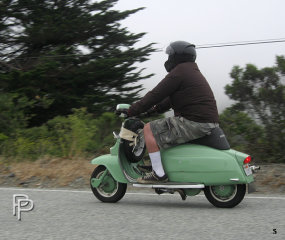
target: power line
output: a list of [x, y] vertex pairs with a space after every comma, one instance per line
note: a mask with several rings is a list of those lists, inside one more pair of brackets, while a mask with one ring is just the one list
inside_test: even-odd
[[[285, 38], [280, 38], [278, 39], [271, 39], [259, 40], [245, 41], [235, 42], [221, 43], [209, 44], [197, 45], [196, 48], [197, 49], [219, 48], [226, 47], [242, 46], [251, 45], [263, 44], [276, 43], [280, 43], [285, 42]], [[15, 59], [19, 60], [36, 59], [40, 57], [41, 58], [52, 58], [71, 57], [86, 57], [95, 56], [98, 54], [94, 53], [90, 53], [92, 54], [68, 54], [54, 55], [50, 55], [35, 57], [17, 58]], [[160, 49], [155, 52], [160, 52], [164, 50], [162, 49]]]
[[261, 40], [247, 41], [237, 42], [221, 43], [211, 44], [197, 45], [196, 48], [197, 49], [213, 48], [224, 47], [241, 46], [250, 45], [263, 44], [274, 43], [278, 43], [285, 42], [285, 38], [281, 38], [279, 39], [271, 39]]
[[[280, 43], [285, 42], [285, 38], [280, 38], [278, 39], [268, 39], [260, 40], [244, 41], [234, 42], [220, 43], [206, 44], [196, 45], [195, 49], [199, 49], [216, 48], [228, 47], [241, 46], [250, 45], [263, 44], [276, 43]], [[164, 51], [164, 49], [162, 48], [160, 48], [159, 51]]]

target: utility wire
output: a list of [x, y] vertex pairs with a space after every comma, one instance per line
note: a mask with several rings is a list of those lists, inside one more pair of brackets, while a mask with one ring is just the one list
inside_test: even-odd
[[[279, 39], [275, 39], [255, 40], [251, 41], [231, 42], [225, 43], [207, 44], [197, 45], [196, 48], [197, 49], [219, 48], [226, 47], [242, 46], [251, 45], [263, 44], [276, 43], [280, 43], [285, 42], [285, 38], [280, 38]], [[40, 57], [43, 58], [52, 58], [71, 57], [86, 57], [95, 56], [98, 54], [94, 53], [90, 54], [86, 53], [88, 54], [69, 54], [53, 55], [49, 55], [36, 57], [16, 58], [18, 60], [36, 59]], [[162, 49], [160, 49], [155, 52], [160, 52], [164, 50]]]
[[285, 42], [285, 39], [283, 38], [279, 38], [281, 39], [273, 39], [261, 40], [249, 41], [237, 42], [221, 43], [213, 44], [197, 45], [196, 49], [215, 48], [222, 47], [239, 46], [250, 45], [261, 44], [276, 43]]

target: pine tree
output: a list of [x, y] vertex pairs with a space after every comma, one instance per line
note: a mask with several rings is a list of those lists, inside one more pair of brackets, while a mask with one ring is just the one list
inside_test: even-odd
[[139, 11], [144, 8], [122, 11], [114, 10], [114, 6], [119, 0], [92, 1], [88, 0], [3, 0], [0, 5], [0, 91], [7, 93], [15, 93], [35, 102], [34, 106], [28, 110], [34, 116], [30, 122], [30, 126], [39, 125], [58, 115], [66, 115], [70, 113], [72, 108], [87, 107], [90, 112], [99, 114], [120, 102], [131, 103], [138, 99], [138, 94], [142, 89], [142, 85], [137, 81], [151, 77], [142, 74], [143, 69], [138, 69], [135, 64], [146, 61], [154, 49], [152, 43], [140, 48], [134, 46], [146, 33], [132, 34], [128, 29], [121, 26], [120, 21]]

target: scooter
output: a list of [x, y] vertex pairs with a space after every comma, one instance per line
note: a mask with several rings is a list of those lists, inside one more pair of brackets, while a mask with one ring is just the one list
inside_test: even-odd
[[146, 174], [147, 169], [151, 167], [144, 158], [146, 148], [143, 133], [144, 124], [139, 118], [135, 117], [128, 118], [125, 112], [131, 106], [127, 104], [118, 104], [116, 110], [124, 120], [119, 134], [113, 132], [116, 142], [114, 146], [110, 148], [110, 154], [103, 155], [96, 158], [91, 161], [92, 164], [97, 165], [91, 176], [90, 183], [91, 189], [96, 198], [103, 202], [113, 203], [122, 199], [126, 192], [128, 183], [137, 188], [149, 188], [154, 189], [157, 194], [172, 193], [178, 192], [183, 200], [188, 196], [194, 196], [198, 194], [203, 190], [206, 197], [210, 203], [216, 207], [225, 208], [232, 208], [239, 204], [243, 199], [247, 190], [249, 194], [255, 190], [253, 173], [261, 168], [256, 166], [251, 166], [251, 156], [241, 152], [231, 149], [226, 137], [221, 128], [216, 128], [208, 135], [199, 139], [164, 150], [160, 150], [164, 169], [168, 176], [169, 181], [165, 183], [145, 184], [138, 183], [136, 179]]

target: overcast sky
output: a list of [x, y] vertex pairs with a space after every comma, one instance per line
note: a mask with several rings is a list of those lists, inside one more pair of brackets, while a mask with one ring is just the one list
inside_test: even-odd
[[[147, 32], [147, 34], [139, 43], [140, 46], [153, 42], [157, 43], [156, 47], [165, 50], [169, 43], [178, 40], [188, 41], [197, 45], [271, 39], [285, 38], [285, 19], [284, 15], [285, 5], [285, 0], [189, 0], [120, 0], [115, 8], [121, 10], [127, 10], [145, 6], [146, 9], [132, 15], [121, 23], [133, 33]], [[285, 55], [285, 43], [275, 43], [271, 44], [266, 44], [231, 47], [204, 49], [197, 49], [197, 63], [201, 71], [208, 81], [211, 86], [217, 101], [219, 111], [230, 105], [229, 99], [224, 93], [224, 86], [232, 81], [229, 74], [233, 66], [236, 65], [243, 67], [248, 63], [254, 63], [258, 68], [274, 66], [275, 62], [275, 55]], [[156, 75], [150, 79], [142, 81], [144, 86], [148, 91], [156, 86], [159, 82], [167, 73], [164, 68], [164, 63], [168, 57], [163, 50], [151, 55], [150, 60], [139, 66], [148, 68], [144, 73], [153, 73]], [[142, 94], [146, 94], [145, 90]]]

